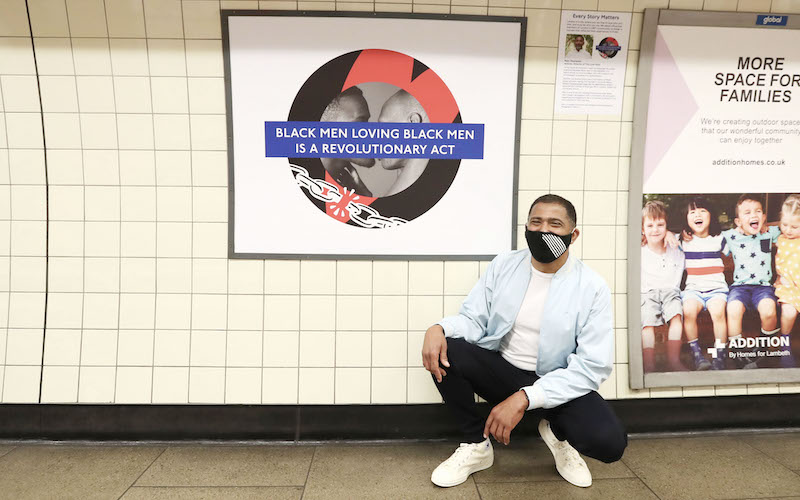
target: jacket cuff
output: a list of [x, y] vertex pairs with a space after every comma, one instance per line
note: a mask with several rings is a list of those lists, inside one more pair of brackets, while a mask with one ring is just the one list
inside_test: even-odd
[[445, 336], [446, 337], [451, 337], [455, 329], [453, 325], [448, 321], [447, 322], [447, 318], [443, 318], [442, 320], [436, 323], [437, 324], [441, 326], [444, 332]]
[[523, 387], [522, 390], [524, 390], [528, 398], [529, 402], [528, 410], [539, 408], [544, 408], [546, 401], [546, 396], [543, 390], [538, 385], [534, 384], [534, 385]]

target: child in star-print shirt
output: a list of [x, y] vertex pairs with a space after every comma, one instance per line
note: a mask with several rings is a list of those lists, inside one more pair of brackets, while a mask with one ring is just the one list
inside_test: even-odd
[[737, 227], [721, 232], [727, 243], [723, 253], [732, 255], [734, 263], [733, 282], [730, 287], [727, 306], [729, 340], [738, 339], [742, 333], [742, 319], [746, 309], [757, 310], [761, 321], [761, 334], [767, 336], [778, 333], [777, 322], [777, 301], [772, 284], [772, 247], [780, 235], [780, 228], [773, 226], [765, 227], [766, 217], [760, 197], [750, 194], [744, 194], [737, 200], [735, 223]]

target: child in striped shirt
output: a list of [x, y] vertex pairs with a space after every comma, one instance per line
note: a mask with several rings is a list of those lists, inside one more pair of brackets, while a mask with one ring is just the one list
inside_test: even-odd
[[[728, 291], [728, 286], [725, 279], [722, 254], [727, 253], [726, 242], [721, 233], [721, 228], [708, 200], [699, 196], [689, 198], [685, 208], [686, 216], [686, 223], [681, 239], [681, 247], [685, 254], [686, 280], [682, 294], [685, 332], [693, 358], [696, 370], [725, 369], [725, 347], [727, 340], [726, 308]], [[716, 354], [710, 363], [704, 356], [698, 342], [697, 316], [705, 308], [711, 316], [715, 340]]]

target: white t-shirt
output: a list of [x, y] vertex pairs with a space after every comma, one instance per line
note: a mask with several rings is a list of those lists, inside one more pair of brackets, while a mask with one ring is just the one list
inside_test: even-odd
[[541, 321], [547, 295], [554, 273], [550, 274], [541, 272], [532, 267], [531, 279], [525, 295], [519, 312], [511, 329], [501, 340], [499, 352], [504, 359], [516, 367], [528, 371], [535, 371], [538, 354], [538, 349]]
[[662, 254], [655, 253], [646, 245], [641, 248], [641, 292], [652, 290], [670, 288], [679, 288], [684, 268], [684, 254], [680, 249], [667, 246], [666, 251]]
[[574, 59], [591, 59], [592, 55], [584, 48], [579, 51], [573, 48], [566, 55], [567, 58]]

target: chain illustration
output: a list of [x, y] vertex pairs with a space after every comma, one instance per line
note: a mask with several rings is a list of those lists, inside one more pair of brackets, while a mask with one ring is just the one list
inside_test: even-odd
[[[323, 202], [335, 204], [340, 203], [344, 196], [339, 190], [338, 186], [323, 180], [311, 178], [305, 168], [297, 165], [290, 164], [290, 168], [295, 175], [295, 180], [300, 187], [306, 189], [312, 197]], [[362, 227], [369, 228], [381, 228], [392, 227], [404, 224], [409, 221], [398, 217], [384, 217], [375, 209], [367, 205], [352, 200], [347, 203], [345, 208], [353, 222]]]

